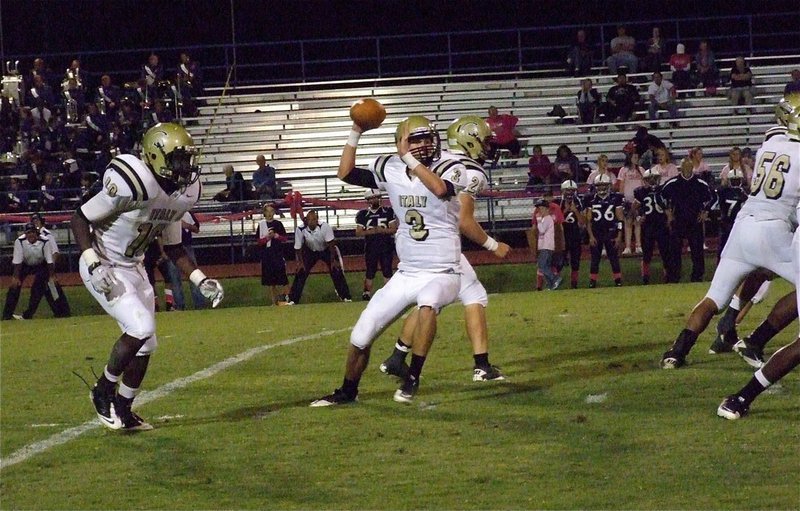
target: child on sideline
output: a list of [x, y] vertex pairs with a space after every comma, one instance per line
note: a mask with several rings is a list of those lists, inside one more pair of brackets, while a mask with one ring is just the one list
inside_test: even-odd
[[561, 283], [561, 277], [557, 277], [552, 268], [553, 256], [555, 248], [555, 222], [550, 210], [550, 204], [546, 199], [541, 199], [536, 202], [536, 210], [535, 214], [538, 237], [537, 248], [538, 252], [537, 262], [538, 270], [544, 277], [548, 289], [553, 290], [557, 289]]

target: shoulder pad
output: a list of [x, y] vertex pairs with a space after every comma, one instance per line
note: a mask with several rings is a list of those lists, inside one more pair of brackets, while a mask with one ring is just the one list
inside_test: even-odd
[[[108, 170], [113, 170], [122, 180], [130, 191], [130, 196], [133, 201], [146, 201], [155, 196], [157, 192], [158, 185], [149, 169], [139, 160], [130, 155], [121, 155], [111, 160], [108, 166]], [[121, 195], [129, 195], [120, 189]]]
[[458, 165], [464, 165], [458, 160], [446, 160], [442, 159], [432, 164], [433, 165], [429, 169], [440, 177], [446, 173], [449, 170]]
[[386, 182], [385, 171], [386, 173], [386, 167], [388, 163], [391, 158], [391, 155], [385, 155], [377, 158], [374, 163], [374, 172], [377, 180], [382, 182]]
[[765, 134], [765, 141], [769, 140], [774, 137], [778, 136], [782, 136], [786, 137], [788, 132], [787, 128], [784, 126], [775, 126], [768, 129]]

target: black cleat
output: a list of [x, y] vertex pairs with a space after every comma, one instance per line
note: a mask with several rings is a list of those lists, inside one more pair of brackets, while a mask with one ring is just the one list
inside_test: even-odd
[[495, 366], [478, 367], [476, 366], [473, 371], [473, 381], [496, 381], [505, 380], [504, 376], [499, 369]]
[[732, 395], [725, 398], [719, 406], [717, 410], [717, 416], [730, 420], [736, 420], [745, 416], [749, 410], [749, 405], [745, 403], [744, 399], [737, 395]]
[[116, 406], [122, 425], [122, 430], [127, 431], [148, 431], [154, 429], [152, 425], [148, 423], [137, 414], [131, 410], [131, 405], [132, 401], [118, 395], [116, 399]]
[[673, 352], [673, 350], [669, 350], [663, 354], [660, 365], [662, 369], [674, 369], [682, 367], [686, 364], [685, 357]]
[[749, 336], [737, 342], [732, 348], [753, 368], [760, 369], [765, 363], [763, 349], [763, 347], [756, 346], [749, 343]]
[[119, 416], [116, 411], [114, 400], [114, 388], [109, 392], [96, 384], [92, 389], [90, 393], [90, 397], [92, 401], [101, 424], [109, 429], [116, 430], [123, 428], [123, 424]]
[[718, 334], [715, 339], [712, 343], [709, 348], [709, 354], [716, 354], [729, 353], [733, 351], [733, 344], [730, 344], [727, 342]]
[[357, 395], [351, 396], [343, 391], [341, 388], [336, 388], [334, 392], [312, 402], [309, 406], [312, 407], [326, 407], [353, 403], [357, 401]]
[[399, 359], [393, 356], [391, 356], [380, 364], [379, 368], [382, 373], [398, 377], [404, 380], [408, 374], [409, 367], [405, 360]]
[[596, 286], [596, 281], [590, 279], [588, 288], [595, 288]]
[[362, 300], [365, 301], [369, 301], [371, 298], [371, 293], [367, 291], [364, 291], [362, 294]]

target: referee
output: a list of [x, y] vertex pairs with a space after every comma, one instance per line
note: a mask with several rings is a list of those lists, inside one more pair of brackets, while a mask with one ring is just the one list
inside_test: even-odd
[[[39, 236], [39, 231], [33, 223], [27, 223], [25, 227], [25, 233], [16, 239], [14, 243], [12, 263], [13, 269], [12, 281], [6, 297], [2, 320], [17, 319], [31, 319], [36, 311], [41, 300], [49, 289], [49, 281], [55, 282], [55, 270], [52, 246], [46, 239]], [[23, 282], [27, 276], [32, 274], [34, 278], [28, 308], [21, 316], [14, 313], [18, 302]]]
[[314, 210], [310, 210], [305, 217], [305, 226], [296, 228], [294, 245], [296, 256], [297, 270], [291, 287], [289, 304], [299, 304], [306, 281], [311, 270], [316, 263], [321, 260], [327, 265], [338, 297], [343, 301], [348, 302], [352, 301], [350, 291], [344, 275], [342, 259], [336, 244], [332, 228], [328, 224], [319, 222], [318, 213]]
[[356, 216], [356, 226], [355, 235], [365, 239], [365, 256], [366, 270], [363, 288], [362, 299], [367, 301], [371, 298], [373, 287], [373, 280], [377, 272], [379, 263], [384, 279], [384, 284], [392, 275], [392, 265], [395, 252], [394, 243], [394, 236], [398, 227], [398, 221], [391, 207], [385, 207], [381, 205], [381, 191], [374, 189], [367, 189], [364, 196], [370, 206], [366, 209], [360, 210]]
[[666, 271], [666, 279], [668, 283], [678, 283], [681, 277], [682, 261], [681, 253], [684, 239], [688, 240], [692, 263], [691, 282], [701, 282], [705, 273], [703, 224], [708, 217], [708, 209], [714, 200], [714, 195], [708, 183], [693, 173], [693, 166], [691, 160], [685, 158], [681, 163], [679, 175], [667, 181], [662, 188], [662, 196], [667, 202], [671, 212], [669, 248], [669, 256], [663, 260]]

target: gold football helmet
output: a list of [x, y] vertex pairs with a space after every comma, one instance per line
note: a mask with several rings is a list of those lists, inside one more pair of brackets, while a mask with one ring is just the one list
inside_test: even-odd
[[800, 93], [790, 93], [779, 102], [775, 108], [776, 121], [787, 128], [787, 134], [792, 140], [800, 141]]
[[196, 161], [199, 152], [194, 145], [192, 137], [181, 125], [174, 123], [159, 123], [148, 130], [142, 138], [142, 158], [145, 162], [158, 177], [171, 181], [180, 186], [188, 186], [198, 179], [200, 171]]
[[407, 126], [409, 133], [409, 143], [420, 141], [428, 141], [423, 145], [414, 147], [410, 151], [413, 156], [424, 165], [428, 166], [432, 163], [440, 158], [441, 152], [441, 141], [434, 124], [424, 116], [414, 115], [406, 118], [398, 124], [395, 135], [395, 143], [399, 142]]
[[482, 164], [488, 157], [491, 150], [489, 141], [493, 135], [492, 131], [488, 124], [481, 117], [474, 115], [468, 115], [459, 118], [452, 122], [448, 128], [447, 133], [448, 147], [451, 152], [464, 154], [477, 161]]

